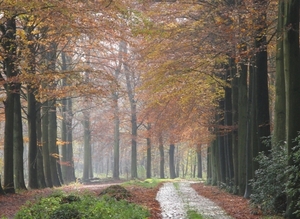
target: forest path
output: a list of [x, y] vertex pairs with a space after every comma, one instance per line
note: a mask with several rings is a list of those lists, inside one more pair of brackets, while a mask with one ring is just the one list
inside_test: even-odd
[[185, 181], [180, 182], [173, 182], [175, 183], [170, 182], [166, 183], [162, 186], [157, 194], [156, 198], [160, 204], [162, 212], [162, 219], [183, 219], [187, 218], [187, 210], [195, 210], [205, 218], [224, 219], [231, 219], [231, 217], [227, 215], [225, 211], [220, 207], [213, 202], [208, 199], [197, 194], [197, 192], [189, 185], [193, 182]]

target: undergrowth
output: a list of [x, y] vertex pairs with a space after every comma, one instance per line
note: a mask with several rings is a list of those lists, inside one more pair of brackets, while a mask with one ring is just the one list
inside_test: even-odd
[[142, 207], [128, 202], [124, 200], [117, 201], [117, 200], [108, 196], [96, 197], [92, 195], [87, 194], [83, 195], [76, 195], [74, 194], [68, 195], [64, 193], [58, 193], [50, 196], [46, 198], [40, 198], [36, 203], [27, 202], [16, 215], [14, 219], [79, 219], [83, 218], [90, 219], [106, 219], [110, 218], [117, 219], [129, 218], [136, 219], [141, 219], [149, 217], [149, 211]]

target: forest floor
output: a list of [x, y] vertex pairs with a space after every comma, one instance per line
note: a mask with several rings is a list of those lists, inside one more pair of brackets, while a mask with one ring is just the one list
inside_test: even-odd
[[[0, 218], [5, 217], [12, 218], [19, 209], [23, 205], [28, 201], [33, 201], [40, 197], [44, 197], [47, 196], [56, 190], [62, 190], [68, 192], [81, 191], [83, 192], [88, 190], [98, 195], [102, 190], [111, 185], [119, 184], [123, 181], [109, 181], [103, 183], [90, 185], [74, 184], [54, 189], [28, 190], [15, 194], [11, 194], [0, 196]], [[208, 186], [202, 183], [193, 183], [192, 186], [198, 194], [209, 199], [224, 209], [225, 212], [233, 218], [240, 219], [258, 219], [263, 217], [259, 214], [253, 215], [249, 206], [249, 201], [241, 197], [230, 194], [216, 187]], [[160, 205], [156, 198], [159, 188], [144, 188], [137, 186], [126, 186], [126, 189], [130, 191], [132, 195], [129, 199], [129, 201], [145, 206], [151, 211], [151, 219], [162, 219]]]

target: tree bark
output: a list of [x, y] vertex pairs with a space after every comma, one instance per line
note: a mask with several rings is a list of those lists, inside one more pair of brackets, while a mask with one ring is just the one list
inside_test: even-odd
[[120, 169], [119, 165], [120, 161], [120, 148], [120, 128], [119, 109], [118, 100], [119, 98], [117, 92], [114, 92], [113, 96], [114, 118], [114, 159], [113, 174], [113, 178], [115, 179], [119, 179], [119, 175]]
[[233, 58], [230, 61], [230, 75], [232, 79], [231, 82], [231, 87], [232, 93], [231, 91], [232, 98], [231, 96], [232, 106], [232, 152], [233, 172], [233, 194], [237, 194], [238, 192], [237, 190], [239, 182], [238, 173], [238, 122], [238, 94], [239, 96], [238, 89], [238, 82], [239, 78], [237, 77], [237, 73]]
[[197, 155], [197, 176], [198, 178], [202, 178], [203, 177], [202, 172], [202, 145], [200, 144], [197, 145], [197, 151], [196, 149]]
[[14, 105], [14, 158], [14, 181], [15, 189], [19, 190], [26, 189], [23, 169], [24, 171], [23, 158], [23, 153], [24, 149], [23, 142], [23, 133], [22, 122], [21, 105], [20, 94], [21, 84], [17, 83], [15, 84]]
[[46, 186], [52, 188], [53, 186], [53, 184], [51, 176], [50, 163], [50, 156], [48, 138], [48, 134], [49, 116], [49, 110], [48, 101], [47, 101], [42, 104], [42, 145], [43, 159], [43, 163]]
[[48, 120], [49, 118], [48, 127], [48, 144], [50, 159], [49, 157], [50, 165], [51, 178], [53, 185], [53, 186], [57, 187], [61, 186], [60, 172], [59, 161], [59, 153], [57, 143], [57, 122], [56, 103], [56, 99], [49, 101], [49, 105]]
[[278, 16], [277, 33], [276, 56], [276, 75], [275, 80], [276, 78], [275, 85], [275, 109], [274, 124], [273, 141], [273, 145], [283, 144], [286, 139], [286, 106], [285, 87], [284, 64], [283, 44], [284, 30], [284, 0], [280, 0], [278, 6]]
[[43, 153], [42, 134], [42, 126], [41, 109], [41, 105], [38, 101], [36, 104], [36, 120], [37, 138], [37, 174], [38, 184], [39, 188], [43, 188], [47, 187], [45, 179], [44, 170], [43, 157]]
[[240, 75], [238, 83], [238, 93], [239, 91], [238, 98], [238, 189], [238, 194], [242, 196], [244, 194], [246, 186], [246, 153], [247, 137], [247, 133], [248, 111], [248, 107], [247, 84], [247, 66], [244, 64], [241, 65]]
[[29, 179], [28, 183], [29, 187], [33, 189], [37, 189], [39, 186], [38, 187], [37, 170], [37, 130], [36, 123], [37, 125], [36, 116], [36, 100], [34, 95], [33, 92], [29, 86], [28, 88], [28, 92], [27, 99], [28, 105], [28, 117], [27, 115], [28, 121], [28, 131], [29, 141], [28, 146], [29, 144], [28, 161], [28, 175]]
[[165, 178], [164, 169], [165, 161], [164, 152], [163, 139], [161, 134], [160, 133], [159, 140], [159, 144], [160, 160], [160, 178], [163, 179]]
[[92, 170], [91, 161], [92, 157], [91, 144], [90, 121], [90, 117], [89, 112], [85, 112], [84, 115], [83, 128], [84, 126], [84, 161], [83, 176], [83, 180], [88, 182], [92, 175]]
[[[13, 82], [9, 82], [4, 85], [6, 90], [5, 111], [5, 125], [4, 148], [4, 189], [6, 193], [15, 193], [14, 182], [14, 178], [13, 163], [14, 155], [13, 150], [14, 134], [14, 93], [15, 87]], [[10, 80], [17, 75], [16, 63], [16, 28], [16, 22], [14, 17], [7, 17], [5, 24], [5, 30], [3, 33], [2, 46], [4, 49], [5, 54], [3, 62], [4, 66], [4, 72], [8, 80]]]
[[151, 170], [152, 165], [151, 164], [151, 140], [149, 136], [146, 140], [147, 142], [147, 163], [146, 172], [146, 176], [147, 178], [151, 178], [152, 177]]
[[172, 179], [176, 178], [175, 165], [175, 146], [174, 144], [170, 144], [169, 153], [169, 162], [170, 178]]
[[[299, 135], [300, 125], [300, 119], [299, 115], [300, 109], [300, 103], [299, 99], [300, 93], [300, 79], [299, 68], [300, 70], [299, 61], [299, 0], [288, 0], [284, 1], [285, 5], [284, 22], [285, 29], [284, 36], [283, 46], [284, 56], [284, 70], [285, 78], [286, 100], [286, 128], [287, 126], [286, 135], [288, 152], [288, 156], [294, 154], [293, 147], [298, 144], [294, 139]], [[298, 218], [296, 214], [294, 214], [296, 210], [299, 210], [299, 206], [295, 205], [299, 200], [299, 194], [289, 194], [287, 198], [287, 207], [286, 216], [291, 219]], [[288, 163], [291, 166], [296, 165], [291, 156], [290, 157]], [[294, 188], [299, 190], [299, 179], [297, 184], [295, 182]]]

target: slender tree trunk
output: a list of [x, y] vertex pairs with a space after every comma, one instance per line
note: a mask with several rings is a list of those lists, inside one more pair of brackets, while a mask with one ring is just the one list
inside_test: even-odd
[[274, 145], [280, 144], [282, 145], [286, 139], [286, 104], [285, 89], [284, 66], [283, 42], [284, 28], [284, 1], [280, 0], [278, 6], [278, 14], [277, 37], [276, 60], [276, 65], [275, 98], [275, 107], [274, 126], [273, 141]]
[[151, 170], [151, 153], [152, 155], [151, 150], [151, 140], [149, 136], [146, 140], [147, 142], [147, 161], [146, 176], [147, 178], [151, 178], [152, 177]]
[[38, 150], [37, 143], [37, 130], [36, 123], [37, 125], [36, 116], [36, 100], [33, 91], [29, 86], [28, 88], [28, 93], [27, 97], [28, 107], [28, 131], [29, 141], [28, 146], [29, 144], [28, 161], [28, 173], [29, 179], [28, 183], [29, 187], [33, 189], [37, 189], [39, 186], [38, 187], [37, 169], [38, 171], [37, 164], [37, 148]]
[[135, 103], [133, 103], [131, 108], [131, 116], [132, 136], [132, 140], [131, 157], [131, 178], [133, 178], [133, 179], [138, 177], [137, 172], [137, 136], [137, 128], [138, 130], [137, 123], [136, 107]]
[[[220, 130], [218, 134], [218, 152], [217, 157], [219, 165], [218, 164], [219, 180], [220, 184], [221, 182], [225, 184], [226, 182], [226, 166], [225, 142], [225, 137], [226, 133], [224, 133], [224, 130]], [[225, 123], [224, 122], [225, 113], [223, 112], [218, 114], [218, 122], [221, 127], [224, 127]], [[223, 111], [225, 107], [224, 104], [225, 101], [223, 100], [222, 99], [219, 103], [219, 109]]]
[[253, 154], [258, 152], [258, 131], [257, 110], [257, 100], [258, 96], [257, 91], [257, 75], [256, 71], [253, 67], [249, 67], [249, 89], [248, 96], [249, 94], [248, 109], [247, 134], [246, 145], [246, 186], [244, 196], [244, 198], [249, 198], [251, 194], [252, 190], [252, 189], [249, 183], [248, 184], [249, 180], [253, 179], [253, 158], [254, 158]]
[[211, 146], [210, 146], [208, 147], [207, 148], [207, 180], [208, 184], [210, 184], [211, 186], [212, 182], [212, 160], [211, 162], [212, 157]]
[[176, 178], [175, 165], [175, 146], [174, 144], [170, 144], [169, 153], [169, 162], [170, 178], [172, 179]]
[[22, 190], [22, 189], [26, 189], [24, 177], [23, 153], [24, 149], [23, 144], [23, 133], [22, 122], [21, 105], [20, 94], [21, 84], [17, 83], [16, 85], [15, 83], [14, 105], [14, 157], [13, 155], [14, 162], [14, 181], [15, 189]]
[[163, 179], [165, 178], [164, 169], [165, 160], [164, 153], [163, 139], [161, 135], [159, 137], [159, 144], [160, 160], [160, 178]]
[[[137, 170], [137, 132], [138, 128], [137, 121], [137, 113], [135, 95], [135, 82], [134, 74], [130, 71], [128, 66], [125, 60], [123, 59], [124, 70], [126, 79], [127, 90], [127, 94], [129, 99], [131, 112], [131, 132], [132, 138], [131, 159], [131, 178], [134, 178], [133, 179], [138, 177]], [[127, 55], [127, 45], [124, 41], [120, 43], [121, 51], [123, 51], [125, 55], [126, 53]]]
[[83, 176], [83, 180], [88, 182], [91, 176], [91, 161], [92, 155], [91, 146], [91, 142], [90, 123], [90, 117], [89, 112], [85, 112], [84, 117], [83, 125], [84, 127], [84, 163]]
[[2, 187], [2, 180], [1, 182], [2, 178], [1, 180], [1, 174], [0, 176], [0, 195], [5, 195], [5, 193]]
[[54, 99], [49, 102], [49, 106], [48, 119], [49, 119], [48, 126], [48, 143], [50, 159], [49, 158], [50, 163], [51, 181], [52, 179], [53, 186], [57, 187], [61, 186], [60, 172], [59, 161], [59, 155], [57, 143], [57, 121], [56, 104], [56, 100]]
[[[62, 143], [60, 153], [61, 151], [61, 164], [62, 176], [65, 183], [68, 184], [66, 175], [67, 175], [67, 136], [67, 130], [66, 119], [67, 121], [66, 114], [66, 107], [67, 103], [66, 102], [66, 98], [63, 98], [61, 101], [62, 106], [61, 107], [62, 118], [61, 125], [61, 139]], [[62, 81], [63, 86], [65, 86], [65, 79], [63, 79], [63, 83]]]
[[42, 104], [42, 144], [43, 160], [44, 172], [45, 176], [45, 180], [47, 187], [53, 187], [53, 184], [51, 176], [50, 163], [50, 156], [48, 138], [48, 134], [49, 116], [49, 110], [48, 101], [47, 101]]
[[231, 59], [230, 62], [230, 73], [232, 80], [231, 79], [232, 99], [231, 97], [232, 103], [232, 150], [233, 170], [233, 194], [237, 194], [238, 193], [237, 189], [239, 184], [238, 171], [238, 98], [239, 100], [238, 95], [239, 95], [238, 90], [238, 80], [237, 73], [233, 59]]
[[[299, 115], [300, 109], [300, 103], [299, 99], [300, 93], [300, 79], [299, 68], [300, 70], [299, 61], [299, 0], [288, 0], [284, 1], [285, 5], [284, 22], [285, 28], [283, 45], [284, 57], [284, 71], [285, 77], [286, 99], [286, 125], [287, 129], [286, 134], [288, 153], [289, 156], [296, 152], [292, 149], [298, 144], [293, 140], [299, 135], [300, 125], [300, 119]], [[297, 211], [299, 211], [299, 206], [296, 205], [299, 201], [299, 193], [300, 192], [288, 195], [287, 200], [287, 208], [286, 215], [289, 219], [298, 218], [297, 214], [293, 214]], [[293, 176], [293, 178], [298, 178], [298, 181], [293, 183], [292, 189], [296, 189], [299, 191], [299, 186], [300, 182], [298, 175], [297, 176]], [[297, 162], [293, 160], [291, 156], [290, 157], [288, 163], [290, 166], [297, 165]]]
[[239, 81], [239, 85], [238, 92], [239, 90], [238, 103], [238, 157], [238, 189], [239, 187], [238, 193], [239, 195], [243, 196], [245, 191], [246, 185], [246, 152], [247, 138], [248, 106], [247, 85], [247, 67], [244, 63], [241, 66]]
[[[266, 13], [263, 9], [259, 17], [258, 24], [261, 27], [258, 31], [255, 41], [256, 52], [254, 73], [255, 73], [254, 81], [255, 80], [254, 86], [256, 98], [253, 102], [256, 100], [256, 106], [255, 108], [257, 125], [256, 123], [257, 137], [257, 142], [256, 147], [253, 148], [253, 158], [257, 157], [259, 152], [263, 152], [268, 155], [270, 150], [264, 142], [263, 144], [264, 139], [262, 138], [270, 137], [270, 118], [269, 109], [268, 74], [268, 63], [267, 46], [266, 31], [267, 27], [266, 20]], [[253, 164], [253, 169], [251, 179], [254, 177], [254, 173], [259, 167], [258, 162], [254, 161]], [[257, 1], [261, 8], [266, 9], [268, 2], [265, 0], [261, 1]]]
[[73, 121], [72, 100], [71, 98], [67, 98], [67, 113], [66, 111], [67, 116], [67, 120], [66, 125], [67, 131], [66, 136], [67, 134], [66, 143], [67, 141], [66, 150], [66, 160], [67, 164], [66, 177], [66, 182], [69, 183], [74, 182], [76, 181], [74, 165], [73, 146], [73, 135], [72, 131], [73, 129], [72, 125]]
[[203, 177], [202, 172], [202, 145], [200, 144], [197, 145], [197, 151], [196, 149], [197, 155], [197, 176], [198, 178], [202, 178]]
[[41, 108], [41, 104], [37, 102], [36, 105], [36, 116], [37, 142], [37, 172], [38, 184], [39, 188], [43, 188], [47, 187], [45, 179], [44, 170], [43, 157], [43, 153], [42, 134], [42, 127]]
[[[15, 88], [13, 82], [9, 82], [5, 84], [6, 91], [5, 110], [5, 126], [4, 149], [4, 189], [6, 193], [15, 193], [14, 182], [13, 160], [14, 156], [13, 150], [13, 146], [14, 138], [13, 140], [14, 124], [14, 90]], [[15, 43], [16, 29], [16, 25], [15, 18], [6, 18], [6, 29], [3, 33], [2, 45], [4, 49], [5, 53], [3, 64], [4, 62], [4, 69], [6, 76], [9, 80], [17, 74], [15, 65], [16, 59], [16, 47]]]
[[120, 154], [119, 156], [120, 150], [120, 128], [119, 109], [118, 100], [119, 98], [117, 92], [114, 92], [113, 96], [114, 110], [114, 159], [113, 174], [113, 178], [115, 179], [119, 179], [119, 172], [120, 166], [119, 168], [120, 158]]
[[[232, 143], [233, 145], [232, 139], [232, 135], [234, 127], [232, 125], [232, 88], [228, 86], [228, 87], [225, 88], [225, 94], [224, 111], [225, 109], [224, 118], [224, 123], [226, 128], [226, 132], [224, 136], [224, 150], [225, 154], [226, 172], [226, 183], [232, 190], [232, 182], [234, 173], [233, 172], [233, 158]], [[230, 73], [228, 70], [227, 75], [227, 77], [230, 78]]]

